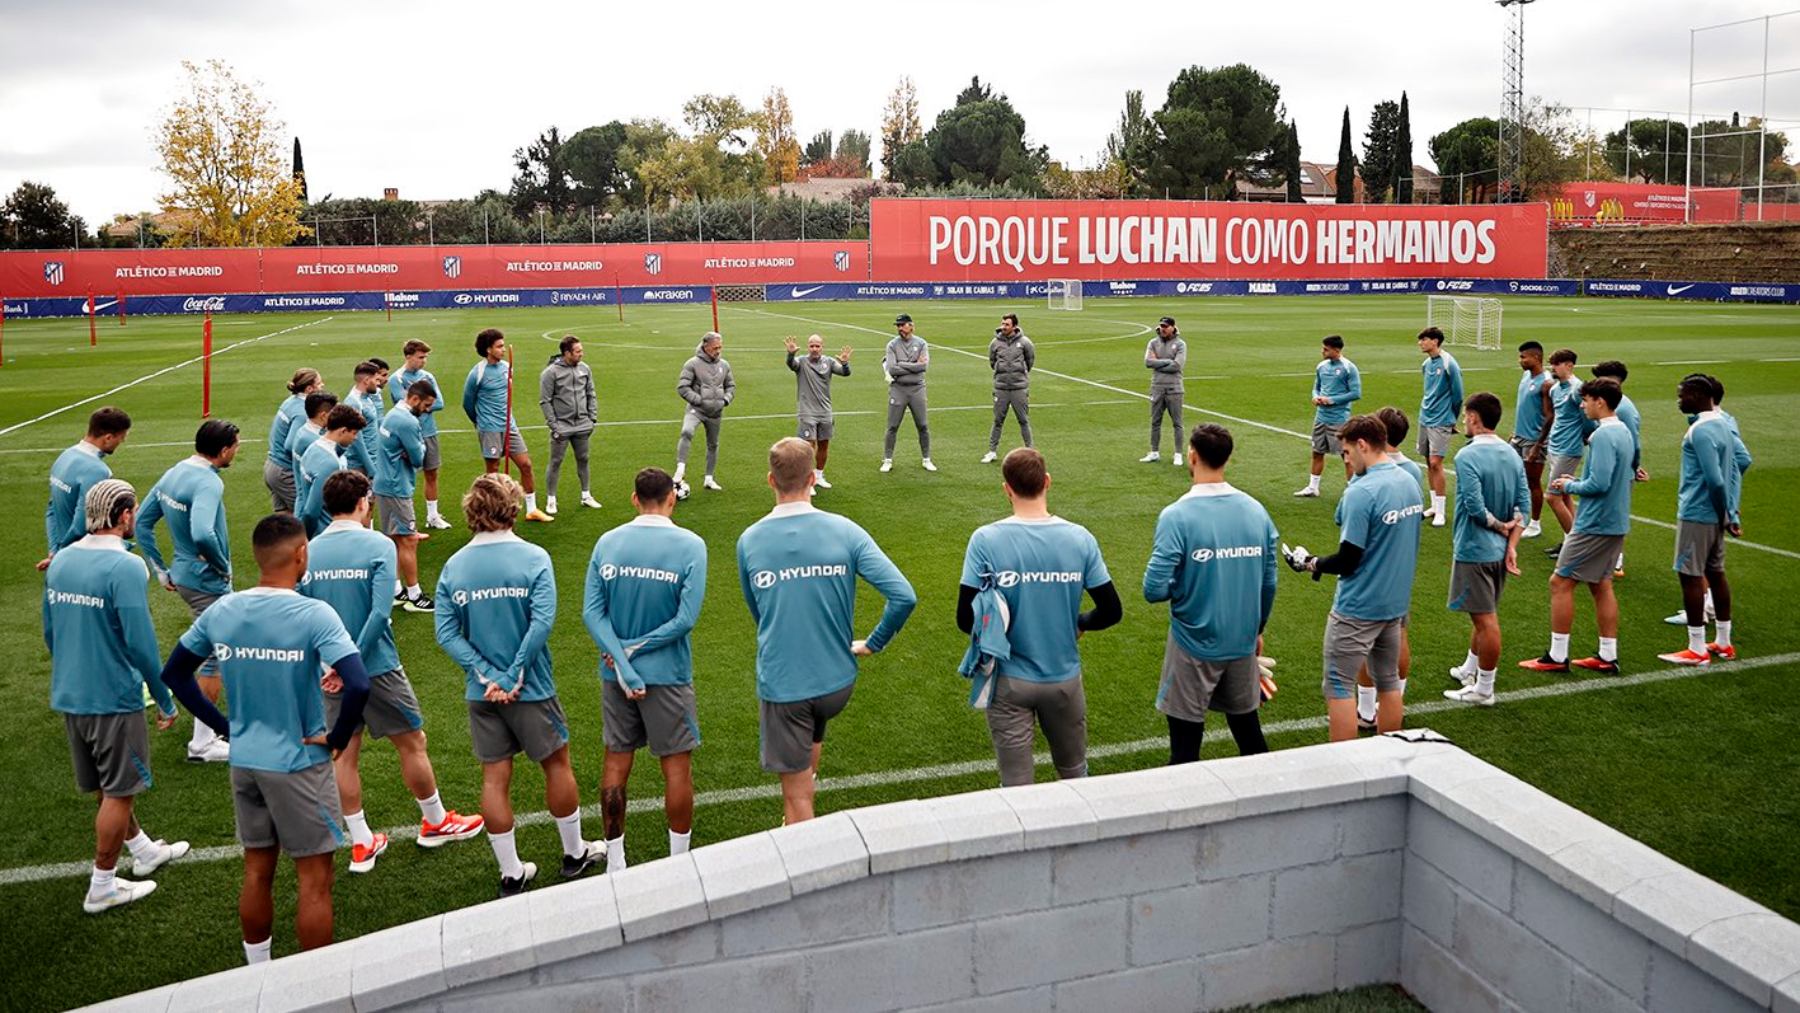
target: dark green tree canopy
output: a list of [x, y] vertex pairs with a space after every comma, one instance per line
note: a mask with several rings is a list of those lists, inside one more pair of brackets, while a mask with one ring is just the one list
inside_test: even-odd
[[623, 122], [613, 121], [603, 125], [587, 127], [570, 136], [561, 148], [563, 165], [572, 184], [576, 205], [587, 206], [602, 203], [608, 198], [623, 193], [630, 185], [630, 175], [619, 162], [619, 151], [626, 141], [627, 127]]
[[1336, 202], [1342, 204], [1355, 202], [1356, 158], [1353, 145], [1349, 110], [1346, 106], [1343, 116], [1336, 175]]
[[1394, 147], [1393, 184], [1396, 203], [1407, 204], [1413, 203], [1414, 176], [1413, 171], [1413, 143], [1410, 125], [1410, 111], [1407, 93], [1403, 91], [1399, 109], [1399, 116]]
[[1365, 200], [1370, 203], [1385, 202], [1397, 171], [1397, 146], [1400, 112], [1400, 105], [1390, 100], [1384, 100], [1373, 107], [1364, 140], [1362, 162]]
[[514, 162], [517, 173], [511, 186], [511, 201], [516, 212], [527, 215], [542, 204], [556, 211], [571, 206], [572, 193], [568, 171], [564, 163], [564, 142], [557, 127], [552, 126], [528, 146], [514, 151]]
[[[947, 183], [1018, 184], [1034, 188], [1048, 158], [1045, 149], [1027, 147], [1025, 121], [1005, 96], [975, 78], [958, 97], [957, 105], [940, 113], [923, 140], [934, 170], [930, 182]], [[908, 152], [903, 148], [899, 159], [908, 159]]]
[[1479, 201], [1496, 186], [1498, 159], [1498, 122], [1491, 117], [1475, 117], [1463, 121], [1430, 139], [1428, 148], [1442, 178], [1443, 203], [1460, 203], [1466, 200]]
[[1152, 117], [1156, 132], [1150, 175], [1152, 187], [1179, 197], [1230, 196], [1235, 178], [1275, 179], [1280, 168], [1271, 164], [1286, 133], [1279, 87], [1261, 73], [1244, 64], [1215, 68], [1192, 66], [1180, 72], [1169, 86], [1165, 103]]
[[75, 244], [77, 233], [86, 232], [83, 220], [70, 213], [69, 209], [50, 186], [25, 180], [0, 205], [0, 247], [20, 249], [41, 249], [67, 247]]

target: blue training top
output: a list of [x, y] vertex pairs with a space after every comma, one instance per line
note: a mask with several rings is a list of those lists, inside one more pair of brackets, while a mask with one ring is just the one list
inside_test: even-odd
[[[644, 514], [603, 534], [593, 549], [587, 570], [583, 614], [586, 627], [604, 653], [609, 635], [625, 653], [628, 664], [614, 669], [613, 673], [626, 688], [636, 691], [646, 685], [688, 685], [692, 680], [690, 633], [697, 622], [705, 592], [708, 556], [705, 540], [660, 515]], [[601, 662], [601, 678], [610, 677], [605, 662]]]
[[472, 367], [465, 382], [462, 403], [464, 411], [479, 432], [499, 432], [511, 429], [507, 398], [509, 367], [506, 362], [490, 364], [484, 357]]
[[1077, 645], [1077, 624], [1085, 589], [1099, 587], [1112, 582], [1094, 536], [1084, 527], [1055, 516], [1035, 521], [1011, 517], [979, 527], [969, 538], [960, 583], [979, 590], [988, 578], [1006, 603], [1010, 619], [1006, 632], [1011, 656], [1001, 660], [996, 671], [1002, 676], [1034, 682], [1053, 683], [1075, 678], [1081, 675], [1081, 660]]
[[49, 474], [49, 495], [45, 518], [48, 554], [53, 556], [58, 550], [73, 543], [86, 535], [85, 497], [88, 490], [97, 483], [111, 477], [111, 470], [104, 459], [106, 455], [96, 446], [83, 440], [62, 452], [53, 464]]
[[1453, 534], [1453, 561], [1475, 563], [1498, 562], [1504, 560], [1507, 539], [1488, 526], [1490, 516], [1504, 525], [1516, 516], [1522, 520], [1530, 517], [1530, 494], [1522, 458], [1505, 442], [1490, 433], [1474, 437], [1454, 458], [1456, 482]]
[[398, 407], [405, 402], [407, 389], [417, 380], [429, 380], [435, 392], [435, 399], [430, 409], [421, 419], [422, 435], [427, 438], [437, 436], [438, 430], [434, 415], [445, 408], [446, 402], [440, 386], [434, 375], [429, 370], [403, 370], [390, 374], [387, 389], [394, 406]]
[[508, 531], [477, 533], [443, 565], [436, 589], [436, 636], [446, 652], [466, 673], [465, 699], [483, 700], [487, 684], [511, 693], [517, 687], [520, 701], [544, 700], [556, 695], [548, 642], [556, 612], [557, 592], [549, 553]]
[[[146, 495], [137, 515], [136, 541], [144, 557], [159, 575], [167, 573], [175, 585], [210, 594], [225, 594], [231, 590], [231, 564], [223, 497], [224, 485], [218, 470], [202, 457], [194, 455], [169, 468]], [[156, 539], [156, 527], [166, 519], [174, 554], [173, 564], [166, 563]]]
[[1571, 534], [1625, 535], [1629, 530], [1631, 490], [1636, 476], [1632, 463], [1632, 442], [1628, 429], [1614, 416], [1600, 421], [1589, 441], [1588, 453], [1582, 475], [1564, 486], [1564, 491], [1579, 497]]
[[1331, 404], [1315, 406], [1315, 424], [1340, 425], [1348, 420], [1351, 404], [1362, 397], [1362, 386], [1359, 370], [1351, 360], [1341, 357], [1334, 360], [1322, 359], [1315, 367], [1315, 379], [1311, 396], [1330, 398]]
[[1442, 427], [1455, 425], [1459, 411], [1464, 399], [1462, 376], [1459, 364], [1449, 352], [1441, 352], [1436, 356], [1426, 356], [1421, 365], [1423, 388], [1418, 424], [1425, 427]]
[[398, 499], [410, 499], [414, 494], [417, 470], [424, 465], [425, 448], [421, 421], [403, 400], [387, 412], [379, 428], [378, 442], [377, 473], [372, 486], [373, 494]]
[[50, 697], [52, 709], [65, 714], [127, 714], [143, 711], [143, 686], [147, 685], [163, 714], [174, 714], [172, 697], [160, 678], [161, 656], [147, 601], [147, 572], [144, 562], [127, 551], [122, 540], [115, 536], [88, 535], [56, 554], [46, 574], [42, 613], [44, 638], [51, 657]]
[[352, 637], [370, 678], [401, 668], [390, 623], [398, 554], [392, 539], [347, 520], [331, 521], [309, 544], [308, 566], [298, 590], [301, 594], [329, 605]]
[[1422, 494], [1418, 482], [1392, 463], [1385, 462], [1373, 465], [1347, 487], [1342, 498], [1342, 541], [1363, 548], [1363, 556], [1354, 574], [1339, 579], [1331, 610], [1348, 618], [1381, 622], [1407, 615], [1418, 558], [1423, 508]]
[[1228, 661], [1254, 655], [1256, 640], [1272, 612], [1277, 583], [1278, 532], [1264, 507], [1257, 500], [1225, 483], [1197, 485], [1160, 513], [1155, 530], [1154, 543], [1143, 581], [1144, 598], [1149, 602], [1170, 601], [1170, 632], [1187, 655], [1206, 661]]
[[1548, 371], [1542, 370], [1534, 374], [1524, 370], [1518, 385], [1514, 416], [1514, 436], [1528, 442], [1536, 442], [1542, 435], [1545, 422], [1542, 400], [1543, 390], [1552, 378]]

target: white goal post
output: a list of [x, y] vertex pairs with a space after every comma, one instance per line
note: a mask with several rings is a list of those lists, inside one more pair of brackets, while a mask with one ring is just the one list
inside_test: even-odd
[[1427, 326], [1436, 326], [1445, 334], [1445, 345], [1471, 347], [1482, 350], [1500, 350], [1502, 337], [1502, 302], [1499, 298], [1444, 295], [1427, 295]]
[[1047, 306], [1049, 310], [1059, 310], [1078, 311], [1082, 309], [1083, 284], [1080, 280], [1070, 279], [1049, 279], [1046, 283]]

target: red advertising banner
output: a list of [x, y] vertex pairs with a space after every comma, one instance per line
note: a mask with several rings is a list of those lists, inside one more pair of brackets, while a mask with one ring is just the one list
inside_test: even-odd
[[1582, 181], [1565, 184], [1551, 206], [1552, 225], [1569, 226], [1620, 223], [1726, 222], [1739, 220], [1740, 191], [1735, 188], [1706, 188], [1692, 190], [1692, 217], [1687, 215], [1688, 193], [1683, 186], [1603, 181]]
[[1540, 204], [1459, 206], [1313, 205], [1244, 202], [883, 199], [870, 203], [875, 281], [1003, 281], [1037, 279], [1275, 279], [1544, 277], [1547, 269], [1547, 207]]
[[766, 284], [868, 280], [868, 244], [863, 240], [838, 241], [525, 246], [294, 247], [263, 249], [162, 249], [21, 251], [0, 253], [0, 291], [9, 297], [148, 295], [631, 287], [667, 285]]

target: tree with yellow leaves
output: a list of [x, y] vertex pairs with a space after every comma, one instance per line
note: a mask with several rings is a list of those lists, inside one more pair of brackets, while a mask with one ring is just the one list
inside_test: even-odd
[[188, 89], [171, 108], [155, 134], [163, 171], [173, 184], [161, 200], [164, 211], [181, 215], [192, 227], [169, 236], [170, 246], [282, 246], [311, 232], [299, 222], [305, 206], [301, 183], [293, 177], [286, 163], [281, 123], [270, 106], [223, 61], [212, 60], [201, 66], [184, 60]]
[[923, 138], [923, 131], [919, 115], [916, 88], [910, 76], [903, 76], [888, 97], [883, 112], [881, 129], [882, 151], [882, 165], [885, 177], [891, 180], [896, 176], [896, 158], [904, 147]]
[[757, 149], [763, 157], [766, 182], [772, 184], [792, 182], [797, 179], [801, 148], [796, 135], [791, 107], [784, 89], [778, 86], [771, 89], [764, 99], [762, 113], [758, 123]]

